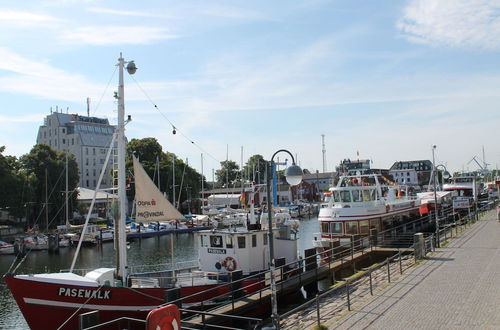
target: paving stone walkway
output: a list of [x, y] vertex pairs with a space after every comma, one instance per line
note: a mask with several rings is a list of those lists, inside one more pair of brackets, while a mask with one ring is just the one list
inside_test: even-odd
[[362, 306], [355, 306], [355, 310], [346, 314], [339, 319], [334, 318], [322, 323], [330, 329], [500, 329], [500, 223], [496, 218], [496, 211], [488, 211], [481, 220], [465, 231], [457, 238], [452, 239], [448, 245], [437, 250], [422, 263], [408, 270], [398, 281], [375, 293], [374, 297], [365, 301]]

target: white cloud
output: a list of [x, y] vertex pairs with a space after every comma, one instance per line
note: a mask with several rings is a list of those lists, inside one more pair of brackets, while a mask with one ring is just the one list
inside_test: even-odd
[[478, 0], [474, 1], [466, 0], [412, 0], [405, 9], [403, 18], [398, 21], [397, 26], [408, 40], [419, 43], [457, 47], [489, 49], [500, 49], [500, 42], [498, 36], [500, 32], [500, 3], [495, 0]]
[[86, 27], [82, 27], [72, 30], [65, 31], [59, 36], [61, 40], [92, 45], [112, 45], [135, 44], [149, 44], [159, 40], [174, 38], [178, 36], [168, 33], [166, 28], [161, 28], [142, 26], [88, 26]]
[[161, 18], [169, 18], [169, 16], [161, 14], [154, 13], [142, 11], [124, 10], [113, 9], [109, 8], [96, 7], [92, 7], [87, 9], [87, 11], [94, 13], [102, 14], [106, 14], [120, 16], [138, 17]]
[[9, 28], [22, 27], [45, 26], [53, 26], [58, 25], [66, 21], [52, 16], [32, 12], [11, 10], [3, 8], [0, 8], [0, 24], [6, 24]]

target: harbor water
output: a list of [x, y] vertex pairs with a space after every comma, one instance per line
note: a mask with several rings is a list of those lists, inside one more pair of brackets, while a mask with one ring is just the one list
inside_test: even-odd
[[[170, 264], [172, 260], [172, 239], [174, 248], [173, 254], [174, 262], [198, 260], [198, 242], [192, 232], [184, 234], [175, 234], [132, 241], [129, 245], [128, 252], [128, 258], [129, 266], [146, 265], [152, 266], [166, 264]], [[29, 253], [19, 267], [15, 270], [15, 274], [23, 274], [53, 272], [58, 272], [65, 269], [69, 270], [76, 248], [60, 248], [59, 254], [50, 254], [46, 251], [34, 251]], [[113, 243], [105, 243], [100, 246], [92, 247], [82, 247], [75, 269], [91, 269], [99, 267], [115, 267]], [[17, 305], [2, 279], [0, 286], [0, 329], [29, 329]], [[298, 250], [302, 257], [304, 249], [312, 248], [312, 240], [313, 234], [319, 232], [319, 224], [317, 218], [308, 218], [300, 220]], [[2, 275], [14, 269], [15, 256], [9, 255], [0, 255], [0, 271]]]

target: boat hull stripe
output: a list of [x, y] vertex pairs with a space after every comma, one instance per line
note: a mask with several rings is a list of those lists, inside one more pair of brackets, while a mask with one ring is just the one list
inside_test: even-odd
[[[160, 305], [148, 306], [136, 306], [104, 305], [91, 304], [87, 304], [82, 307], [86, 309], [98, 310], [121, 311], [144, 311], [151, 310], [158, 307]], [[47, 306], [51, 307], [74, 308], [74, 309], [81, 308], [83, 304], [79, 303], [74, 303], [49, 300], [30, 298], [24, 298], [24, 302], [27, 304], [31, 304]]]

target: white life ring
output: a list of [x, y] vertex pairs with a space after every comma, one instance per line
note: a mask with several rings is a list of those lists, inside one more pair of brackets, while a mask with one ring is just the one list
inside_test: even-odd
[[230, 272], [235, 270], [237, 267], [237, 263], [235, 259], [229, 256], [225, 258], [221, 264], [226, 270]]

